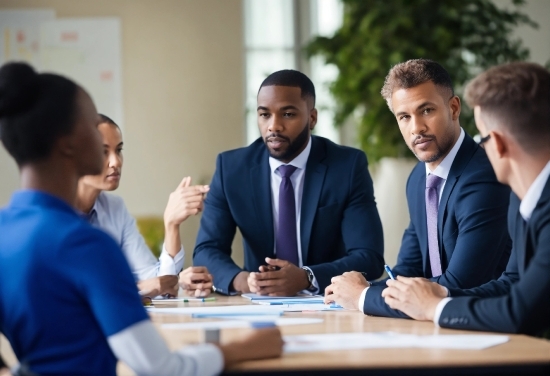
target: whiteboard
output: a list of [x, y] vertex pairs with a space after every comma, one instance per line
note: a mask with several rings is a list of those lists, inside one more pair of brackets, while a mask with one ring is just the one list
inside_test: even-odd
[[123, 109], [121, 59], [121, 27], [119, 18], [72, 18], [58, 19], [41, 23], [40, 32], [40, 65], [43, 71], [54, 72], [70, 78], [86, 89], [93, 99], [98, 111], [113, 119], [116, 123], [122, 127], [123, 121]]
[[52, 9], [32, 9], [26, 10], [13, 9], [9, 10], [0, 10], [0, 65], [10, 61], [24, 61], [32, 65], [35, 69], [40, 70], [40, 26], [42, 22], [50, 21], [55, 19], [55, 11]]

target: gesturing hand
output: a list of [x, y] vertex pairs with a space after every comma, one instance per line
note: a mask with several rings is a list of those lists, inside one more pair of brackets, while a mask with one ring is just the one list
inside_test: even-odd
[[251, 292], [254, 292], [262, 295], [277, 296], [294, 296], [300, 291], [309, 288], [309, 282], [306, 271], [287, 261], [277, 259], [265, 258], [267, 266], [260, 266], [260, 273], [251, 272], [247, 281]]
[[438, 303], [447, 296], [447, 290], [442, 286], [423, 278], [410, 278], [398, 276], [396, 280], [389, 280], [385, 283], [389, 286], [383, 290], [382, 295], [385, 299], [385, 301], [391, 308], [400, 310], [409, 316], [417, 320], [424, 320], [429, 321], [433, 320]]
[[197, 297], [204, 297], [209, 295], [211, 291], [213, 284], [213, 279], [211, 274], [209, 274], [207, 267], [197, 266], [193, 266], [186, 269], [179, 274], [179, 285], [184, 291], [186, 295], [191, 295]]
[[190, 216], [195, 215], [203, 210], [203, 206], [204, 194], [209, 191], [209, 186], [205, 185], [199, 185], [191, 186], [191, 177], [184, 177], [180, 184], [178, 186], [170, 195], [164, 214], [164, 221], [166, 226], [178, 226]]

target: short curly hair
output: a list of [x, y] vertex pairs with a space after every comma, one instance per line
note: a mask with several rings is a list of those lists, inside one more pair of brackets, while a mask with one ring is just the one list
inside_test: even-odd
[[437, 62], [427, 59], [413, 59], [393, 66], [390, 70], [385, 80], [381, 93], [393, 113], [391, 99], [393, 92], [399, 89], [407, 89], [412, 88], [429, 81], [433, 82], [438, 88], [442, 89], [442, 93], [450, 98], [454, 96], [454, 91], [452, 81], [448, 72]]

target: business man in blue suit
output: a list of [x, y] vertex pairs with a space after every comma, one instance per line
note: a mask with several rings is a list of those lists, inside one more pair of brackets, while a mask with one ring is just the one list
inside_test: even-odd
[[531, 334], [538, 335], [550, 329], [550, 122], [550, 72], [540, 65], [529, 63], [512, 63], [492, 68], [478, 76], [466, 88], [466, 99], [469, 105], [474, 108], [476, 123], [489, 158], [499, 181], [509, 185], [516, 196], [511, 199], [509, 229], [513, 242], [512, 254], [506, 269], [499, 279], [469, 290], [450, 289], [450, 298], [441, 286], [423, 279], [400, 278], [388, 282], [388, 287], [383, 293], [387, 303], [418, 320], [433, 320], [436, 325], [449, 328]]
[[[397, 263], [393, 270], [394, 275], [429, 278], [448, 288], [466, 288], [476, 286], [498, 277], [505, 268], [510, 252], [510, 241], [506, 227], [507, 211], [510, 194], [509, 188], [498, 182], [485, 153], [460, 127], [459, 118], [461, 107], [459, 98], [455, 96], [449, 74], [443, 67], [434, 61], [419, 59], [396, 65], [389, 71], [382, 93], [397, 120], [400, 129], [407, 144], [420, 161], [411, 173], [407, 183], [406, 191], [410, 216], [410, 223], [404, 234]], [[384, 281], [369, 283], [358, 273], [348, 273], [333, 279], [332, 285], [327, 288], [326, 301], [335, 301], [347, 308], [361, 310], [366, 314], [394, 317], [407, 317], [402, 312], [392, 309], [384, 301], [380, 293], [386, 286]]]
[[[307, 76], [294, 70], [283, 70], [272, 74], [263, 81], [258, 94], [258, 121], [261, 137], [247, 147], [222, 153], [218, 156], [216, 169], [205, 204], [194, 253], [194, 264], [207, 267], [213, 276], [216, 291], [225, 294], [244, 292], [253, 292], [265, 295], [286, 296], [305, 290], [313, 292], [323, 291], [332, 277], [353, 269], [365, 272], [373, 279], [381, 276], [383, 268], [383, 233], [374, 198], [372, 181], [367, 168], [367, 160], [364, 153], [358, 150], [337, 145], [326, 139], [310, 135], [317, 121], [314, 86]], [[231, 260], [231, 246], [237, 226], [242, 234], [244, 246], [244, 270]]]

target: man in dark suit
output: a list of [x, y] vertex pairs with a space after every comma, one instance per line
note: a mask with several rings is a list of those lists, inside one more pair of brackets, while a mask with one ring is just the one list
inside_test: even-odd
[[[374, 198], [372, 181], [367, 168], [367, 160], [364, 153], [358, 150], [337, 145], [326, 139], [310, 135], [317, 122], [314, 86], [307, 76], [297, 71], [283, 70], [272, 74], [263, 81], [258, 94], [258, 123], [261, 137], [248, 147], [222, 153], [218, 156], [216, 169], [204, 207], [193, 259], [195, 265], [206, 266], [214, 277], [215, 291], [226, 294], [252, 291], [263, 295], [286, 296], [305, 290], [312, 292], [323, 291], [332, 277], [353, 269], [365, 272], [372, 278], [380, 277], [383, 269], [383, 233]], [[243, 270], [231, 259], [231, 246], [237, 226], [243, 235], [245, 265]]]
[[450, 328], [532, 334], [539, 334], [550, 328], [550, 101], [550, 72], [537, 64], [527, 63], [512, 63], [492, 68], [476, 77], [466, 88], [466, 100], [474, 110], [476, 125], [481, 135], [486, 135], [481, 139], [499, 181], [510, 186], [515, 195], [510, 202], [509, 231], [513, 241], [512, 253], [505, 272], [498, 279], [469, 290], [450, 289], [450, 295], [439, 285], [423, 279], [399, 277], [397, 281], [388, 281], [388, 287], [383, 293], [388, 304], [418, 320], [433, 320], [436, 325]]
[[[506, 218], [510, 192], [508, 187], [498, 183], [485, 153], [460, 127], [459, 118], [461, 107], [460, 100], [454, 93], [449, 73], [435, 61], [419, 59], [399, 64], [393, 67], [386, 78], [382, 93], [397, 120], [400, 129], [407, 144], [420, 161], [411, 173], [407, 183], [406, 191], [410, 216], [410, 223], [404, 234], [394, 274], [411, 277], [426, 277], [448, 288], [466, 288], [476, 286], [498, 277], [505, 268], [510, 252], [510, 241], [506, 228]], [[360, 309], [366, 314], [394, 317], [407, 317], [401, 312], [390, 308], [381, 296], [386, 281], [369, 283], [358, 273], [347, 273], [333, 279], [333, 283], [327, 288], [325, 301], [334, 301], [350, 309]]]

